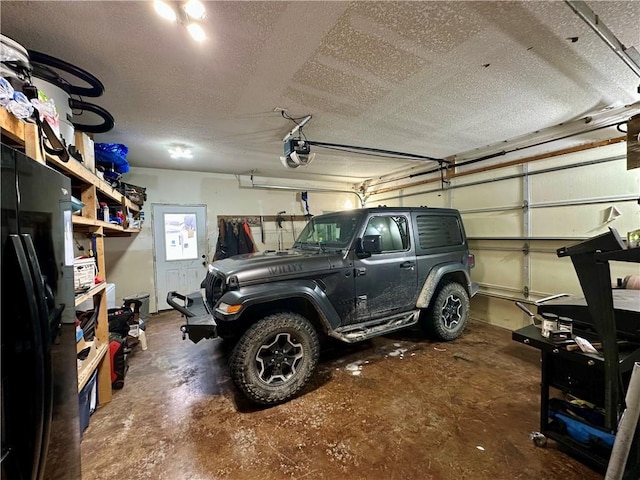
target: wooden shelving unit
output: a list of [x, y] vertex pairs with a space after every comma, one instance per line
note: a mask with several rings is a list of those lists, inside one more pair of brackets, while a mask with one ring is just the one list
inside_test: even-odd
[[78, 295], [76, 295], [75, 300], [75, 305], [76, 307], [81, 304], [88, 299], [93, 297], [98, 294], [106, 288], [106, 282], [103, 281], [95, 286], [85, 293]]
[[[105, 237], [114, 236], [127, 236], [138, 233], [139, 229], [131, 228], [127, 225], [118, 225], [98, 219], [99, 202], [107, 202], [110, 208], [119, 208], [124, 212], [131, 212], [134, 216], [139, 214], [140, 208], [77, 160], [71, 158], [66, 162], [45, 153], [42, 147], [37, 126], [18, 119], [4, 109], [0, 107], [0, 126], [3, 139], [22, 149], [30, 157], [59, 171], [71, 179], [73, 195], [85, 204], [80, 215], [72, 215], [74, 233], [80, 232], [94, 239], [97, 256], [97, 276], [103, 281], [86, 292], [76, 296], [75, 301], [76, 306], [91, 298], [99, 308], [94, 340], [86, 344], [91, 347], [89, 355], [80, 364], [78, 371], [78, 392], [84, 387], [96, 371], [98, 380], [98, 397], [100, 406], [112, 400], [110, 357], [107, 353], [109, 348], [108, 313], [106, 293], [107, 277], [104, 246]], [[77, 148], [85, 159], [93, 159], [93, 142], [84, 133], [76, 132]]]

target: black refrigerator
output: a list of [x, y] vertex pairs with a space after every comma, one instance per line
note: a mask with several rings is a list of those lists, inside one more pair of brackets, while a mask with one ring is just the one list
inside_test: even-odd
[[2, 143], [1, 148], [1, 313], [1, 365], [1, 472], [3, 480], [62, 479], [81, 479], [80, 460], [80, 437], [75, 334], [75, 315], [73, 271], [73, 231], [71, 215], [71, 187], [69, 178], [13, 149]]

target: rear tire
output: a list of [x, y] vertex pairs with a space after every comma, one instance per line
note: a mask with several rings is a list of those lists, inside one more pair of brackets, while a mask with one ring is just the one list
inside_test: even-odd
[[301, 315], [289, 312], [284, 312], [267, 316], [250, 327], [239, 340], [230, 357], [230, 369], [232, 378], [235, 384], [251, 401], [263, 405], [275, 405], [291, 399], [295, 396], [306, 386], [318, 363], [320, 350], [317, 333], [311, 324]]
[[422, 323], [425, 329], [430, 336], [442, 341], [450, 341], [459, 337], [462, 333], [468, 321], [470, 305], [468, 293], [462, 285], [454, 281], [450, 281], [441, 285], [432, 301], [425, 317]]

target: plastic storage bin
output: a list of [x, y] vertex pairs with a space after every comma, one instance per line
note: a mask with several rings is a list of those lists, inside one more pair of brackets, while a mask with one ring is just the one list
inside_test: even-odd
[[86, 258], [78, 257], [74, 259], [74, 287], [77, 291], [79, 289], [90, 288], [94, 285], [94, 281], [96, 274], [96, 266], [94, 258]]
[[79, 409], [80, 431], [81, 436], [89, 425], [89, 418], [96, 408], [98, 403], [97, 376], [97, 371], [95, 371], [88, 382], [82, 389], [79, 394]]

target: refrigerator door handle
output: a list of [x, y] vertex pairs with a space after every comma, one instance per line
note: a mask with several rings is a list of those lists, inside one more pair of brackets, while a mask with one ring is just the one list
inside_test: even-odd
[[[37, 403], [34, 422], [35, 428], [33, 442], [33, 460], [31, 464], [32, 470], [28, 478], [39, 478], [40, 467], [44, 460], [46, 445], [44, 441], [44, 403], [45, 383], [44, 360], [44, 348], [42, 340], [40, 313], [35, 295], [29, 295], [30, 292], [35, 294], [32, 272], [21, 240], [18, 235], [13, 234], [8, 236], [7, 246], [13, 247], [8, 249], [7, 255], [14, 255], [19, 270], [18, 275], [25, 288], [28, 314], [34, 334], [32, 339], [36, 358], [36, 369], [34, 377], [39, 395], [34, 399]], [[3, 258], [3, 263], [8, 259]]]
[[53, 409], [53, 367], [51, 357], [51, 347], [53, 339], [51, 335], [49, 324], [49, 309], [47, 305], [47, 290], [31, 235], [25, 234], [20, 235], [30, 267], [33, 281], [36, 304], [39, 312], [38, 319], [40, 332], [42, 341], [43, 363], [44, 382], [42, 399], [43, 403], [43, 451], [40, 457], [40, 463], [38, 471], [39, 476], [43, 474], [46, 461], [46, 453], [49, 440]]

